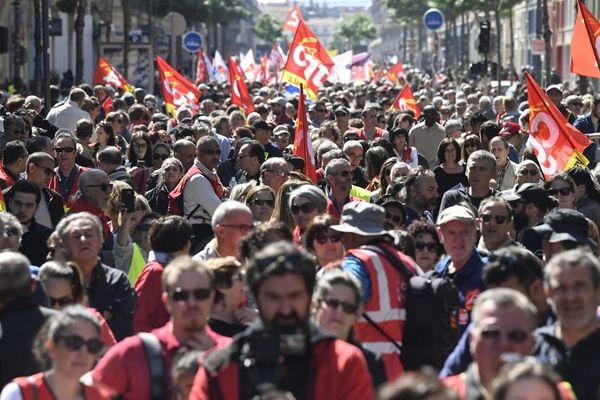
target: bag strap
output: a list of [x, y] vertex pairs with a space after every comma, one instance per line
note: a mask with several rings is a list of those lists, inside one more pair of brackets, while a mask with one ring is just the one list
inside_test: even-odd
[[365, 249], [370, 250], [380, 254], [381, 255], [386, 258], [395, 269], [403, 274], [409, 278], [416, 274], [409, 270], [399, 257], [395, 255], [384, 246], [375, 245], [371, 244], [362, 247]]
[[147, 359], [150, 379], [150, 391], [152, 400], [157, 400], [164, 399], [166, 396], [164, 377], [164, 367], [162, 353], [162, 345], [156, 336], [147, 332], [141, 332], [136, 335], [141, 339]]
[[395, 347], [402, 353], [403, 350], [401, 345], [394, 339], [369, 316], [368, 317], [367, 313], [363, 313], [362, 316], [366, 321], [370, 324], [381, 334]]

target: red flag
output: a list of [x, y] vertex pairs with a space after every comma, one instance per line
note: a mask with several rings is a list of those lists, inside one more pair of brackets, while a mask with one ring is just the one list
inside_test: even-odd
[[110, 112], [114, 111], [113, 101], [112, 97], [107, 96], [105, 100], [102, 104], [102, 107], [105, 113], [106, 114], [108, 114]]
[[254, 106], [252, 98], [244, 81], [244, 77], [243, 72], [239, 64], [235, 58], [229, 57], [228, 63], [231, 92], [231, 99], [232, 103], [241, 107], [244, 109], [246, 115], [254, 111]]
[[529, 73], [525, 72], [528, 94], [530, 129], [529, 141], [534, 150], [544, 174], [548, 178], [555, 174], [570, 168], [576, 164], [587, 165], [588, 161], [582, 154], [583, 150], [592, 143], [590, 139], [569, 123]]
[[93, 84], [109, 84], [114, 87], [119, 88], [127, 92], [133, 92], [133, 86], [129, 84], [123, 76], [119, 73], [117, 69], [108, 62], [104, 57], [100, 56], [98, 61], [93, 80]]
[[194, 110], [198, 110], [198, 104], [200, 97], [200, 92], [193, 83], [179, 73], [161, 57], [157, 55], [155, 59], [160, 78], [162, 92], [168, 113], [174, 117], [176, 109], [183, 105], [188, 105]]
[[405, 72], [404, 67], [402, 63], [398, 63], [393, 66], [389, 68], [386, 76], [395, 84], [398, 84], [400, 79], [405, 79]]
[[287, 30], [291, 32], [295, 32], [298, 26], [300, 21], [304, 21], [303, 17], [297, 5], [294, 4], [288, 14], [287, 19], [283, 25], [283, 29]]
[[304, 21], [300, 21], [291, 46], [282, 76], [282, 80], [296, 87], [305, 86], [307, 96], [313, 101], [317, 101], [317, 92], [329, 75], [334, 65], [332, 60], [324, 47], [315, 35]]
[[305, 174], [310, 178], [312, 182], [316, 184], [316, 170], [312, 145], [308, 129], [308, 125], [305, 107], [305, 98], [303, 85], [300, 85], [300, 91], [294, 140], [294, 145], [293, 154], [305, 160]]
[[578, 0], [578, 11], [571, 42], [571, 50], [570, 71], [581, 75], [600, 78], [600, 60], [598, 52], [600, 51], [600, 23], [593, 15], [585, 5]]
[[204, 52], [202, 48], [200, 48], [197, 56], [196, 77], [195, 83], [198, 84], [205, 82], [208, 78], [208, 69], [205, 61], [205, 57]]
[[374, 75], [371, 81], [371, 83], [377, 83], [378, 81], [381, 77], [383, 73], [383, 67], [382, 67], [378, 69], [378, 70]]
[[391, 108], [402, 111], [411, 109], [415, 115], [415, 119], [419, 119], [421, 111], [414, 98], [413, 93], [409, 85], [405, 85], [405, 86], [400, 92], [392, 104]]

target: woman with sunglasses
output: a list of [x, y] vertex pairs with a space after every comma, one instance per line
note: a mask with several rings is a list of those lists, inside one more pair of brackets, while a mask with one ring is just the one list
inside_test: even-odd
[[353, 327], [362, 313], [362, 291], [360, 283], [355, 277], [344, 271], [335, 270], [324, 274], [318, 281], [313, 293], [311, 308], [312, 321], [325, 332], [341, 340], [349, 342], [359, 348], [365, 357], [370, 371], [374, 388], [387, 381], [383, 362], [370, 351], [366, 349], [358, 342], [353, 339]]
[[560, 208], [567, 208], [574, 209], [575, 197], [575, 183], [572, 178], [565, 173], [559, 173], [544, 183], [544, 188], [549, 195], [555, 197], [558, 201]]
[[344, 248], [341, 239], [341, 235], [335, 232], [329, 230], [329, 227], [340, 223], [336, 219], [326, 214], [316, 217], [305, 232], [305, 246], [308, 251], [315, 255], [319, 266], [323, 268], [328, 265], [342, 260], [344, 253]]
[[96, 386], [82, 382], [81, 377], [92, 368], [104, 349], [104, 345], [100, 337], [100, 326], [98, 321], [90, 312], [80, 305], [75, 305], [67, 308], [50, 318], [38, 335], [35, 351], [40, 361], [47, 369], [43, 372], [27, 377], [17, 378], [3, 389], [0, 397], [4, 400], [55, 399], [63, 400], [78, 399], [108, 399], [112, 397]]
[[415, 261], [420, 268], [425, 272], [432, 270], [441, 257], [443, 248], [438, 237], [436, 229], [432, 223], [419, 220], [415, 220], [407, 229], [409, 234], [415, 239]]
[[270, 221], [273, 212], [275, 201], [275, 192], [269, 186], [263, 185], [252, 187], [246, 197], [245, 204], [248, 205], [252, 212], [255, 222], [263, 223]]
[[293, 232], [293, 236], [295, 244], [301, 244], [301, 238], [305, 231], [316, 216], [325, 212], [327, 205], [327, 199], [322, 190], [315, 186], [309, 185], [304, 185], [290, 192], [289, 201], [289, 208], [293, 217], [295, 225]]
[[168, 197], [169, 193], [175, 188], [184, 175], [184, 168], [181, 162], [173, 157], [165, 159], [159, 171], [157, 185], [151, 190], [146, 192], [145, 196], [152, 210], [162, 215], [167, 215], [169, 198]]
[[246, 299], [246, 295], [244, 287], [244, 278], [241, 263], [233, 257], [225, 257], [208, 260], [207, 265], [214, 273], [215, 297], [208, 323], [211, 329], [222, 336], [231, 337], [244, 331], [248, 325], [254, 321], [257, 315], [255, 310], [245, 307]]

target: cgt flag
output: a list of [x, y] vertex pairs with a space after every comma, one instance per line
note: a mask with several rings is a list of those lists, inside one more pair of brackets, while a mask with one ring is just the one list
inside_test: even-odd
[[196, 78], [195, 83], [198, 84], [202, 83], [208, 80], [209, 76], [209, 72], [206, 60], [206, 57], [202, 48], [200, 48], [197, 55]]
[[157, 55], [155, 59], [160, 78], [161, 87], [164, 100], [166, 105], [167, 111], [171, 116], [175, 116], [175, 112], [180, 106], [187, 105], [194, 111], [198, 109], [198, 104], [200, 97], [200, 93], [194, 84], [178, 72], [161, 57]]
[[300, 93], [298, 103], [298, 108], [295, 132], [293, 154], [305, 160], [305, 173], [311, 180], [316, 185], [316, 170], [312, 145], [309, 133], [305, 105], [305, 98], [303, 85], [300, 85]]
[[298, 26], [300, 21], [304, 21], [303, 17], [297, 5], [294, 4], [288, 14], [287, 19], [283, 25], [283, 29], [287, 30], [293, 33], [295, 32]]
[[93, 81], [93, 85], [100, 84], [108, 84], [112, 86], [123, 90], [127, 92], [133, 92], [133, 86], [129, 84], [123, 76], [119, 73], [117, 69], [113, 66], [101, 55], [98, 60], [97, 66], [94, 74]]
[[589, 162], [582, 153], [592, 142], [582, 133], [570, 124], [528, 72], [525, 72], [528, 93], [530, 130], [529, 144], [533, 147], [545, 177], [548, 178], [573, 166], [579, 164], [585, 166]]
[[254, 111], [254, 107], [253, 100], [244, 81], [244, 74], [239, 64], [235, 58], [229, 57], [228, 63], [231, 92], [231, 102], [244, 110], [246, 115]]
[[406, 80], [406, 75], [404, 67], [402, 63], [396, 63], [396, 64], [389, 68], [387, 72], [386, 76], [392, 83], [397, 84], [399, 83], [400, 79]]
[[600, 23], [580, 0], [577, 0], [578, 10], [577, 17], [572, 36], [571, 45], [571, 49], [570, 72], [579, 74], [584, 76], [600, 78], [600, 60], [599, 56], [600, 46]]
[[414, 96], [410, 86], [406, 84], [393, 102], [391, 108], [397, 110], [403, 111], [408, 110], [413, 110], [415, 119], [419, 119], [421, 111], [414, 98]]
[[305, 86], [305, 94], [313, 101], [317, 101], [317, 92], [329, 75], [334, 65], [332, 60], [326, 50], [315, 35], [304, 21], [300, 21], [291, 46], [282, 76], [282, 80], [298, 87]]

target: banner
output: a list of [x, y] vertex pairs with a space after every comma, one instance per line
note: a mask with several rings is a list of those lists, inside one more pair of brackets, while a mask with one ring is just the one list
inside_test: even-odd
[[283, 23], [283, 29], [287, 30], [293, 33], [295, 32], [298, 26], [300, 21], [304, 21], [303, 17], [297, 5], [294, 4], [288, 14], [287, 20]]
[[246, 115], [254, 111], [254, 107], [253, 100], [244, 81], [244, 77], [243, 72], [238, 62], [234, 57], [229, 57], [228, 63], [230, 79], [231, 97], [231, 102], [243, 109]]
[[94, 74], [93, 81], [93, 85], [100, 84], [108, 84], [116, 88], [122, 89], [124, 91], [129, 92], [133, 92], [134, 89], [118, 71], [115, 67], [110, 64], [104, 57], [100, 56], [98, 60], [97, 66]]
[[209, 76], [209, 73], [206, 61], [206, 57], [202, 48], [200, 48], [197, 55], [196, 78], [195, 83], [198, 84], [202, 83], [208, 80]]
[[300, 21], [290, 49], [283, 73], [282, 80], [296, 86], [305, 86], [305, 94], [313, 101], [317, 101], [317, 93], [323, 82], [327, 79], [334, 64], [327, 52], [313, 32], [310, 29], [306, 23]]
[[155, 58], [157, 68], [159, 73], [162, 93], [168, 113], [173, 117], [177, 109], [181, 106], [187, 105], [194, 111], [198, 110], [200, 97], [200, 93], [195, 84], [190, 81], [179, 73], [162, 58], [158, 54]]
[[578, 11], [570, 45], [571, 49], [570, 72], [590, 77], [600, 78], [600, 60], [599, 56], [600, 46], [600, 23], [580, 0], [577, 0]]
[[352, 50], [350, 50], [338, 55], [333, 58], [334, 66], [328, 79], [330, 82], [337, 83], [350, 83], [352, 80], [352, 58], [353, 54]]
[[241, 55], [239, 61], [240, 59], [240, 66], [244, 72], [246, 77], [249, 82], [253, 82], [257, 80], [257, 75], [258, 69], [255, 60], [253, 50], [249, 49], [245, 55]]
[[585, 166], [589, 162], [582, 154], [585, 148], [592, 143], [584, 134], [570, 124], [529, 73], [525, 72], [528, 94], [530, 130], [529, 144], [533, 147], [544, 175], [548, 178], [573, 166], [579, 164]]
[[308, 123], [306, 114], [305, 99], [303, 85], [300, 85], [300, 93], [299, 97], [295, 132], [293, 154], [301, 158], [305, 161], [305, 173], [311, 180], [316, 185], [316, 173], [315, 160], [310, 136], [308, 127]]
[[412, 91], [410, 85], [405, 85], [391, 105], [391, 108], [402, 111], [408, 110], [412, 110], [415, 115], [415, 119], [419, 119], [421, 112], [420, 108], [417, 104]]
[[406, 80], [406, 76], [403, 64], [401, 63], [396, 63], [396, 64], [389, 68], [387, 73], [386, 76], [393, 84], [398, 84], [400, 81], [400, 79]]

